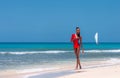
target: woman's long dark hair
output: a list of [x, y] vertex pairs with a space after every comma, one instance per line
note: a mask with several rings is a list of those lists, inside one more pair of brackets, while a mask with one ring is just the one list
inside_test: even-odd
[[[79, 27], [76, 27], [76, 31], [77, 29], [81, 30], [80, 29]], [[80, 37], [80, 33], [78, 33], [77, 36]]]

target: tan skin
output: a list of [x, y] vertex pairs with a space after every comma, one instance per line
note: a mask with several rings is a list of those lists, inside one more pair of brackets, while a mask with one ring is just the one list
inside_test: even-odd
[[[78, 69], [78, 66], [81, 70], [80, 56], [79, 58], [80, 52], [80, 47], [76, 48], [75, 47], [74, 51], [76, 58], [76, 68], [74, 69]], [[76, 38], [72, 40], [74, 41], [75, 39], [79, 39], [80, 40], [80, 44], [82, 47], [82, 38], [77, 36], [78, 33], [80, 33], [80, 29], [77, 29], [76, 32]], [[84, 53], [84, 51], [81, 52]]]

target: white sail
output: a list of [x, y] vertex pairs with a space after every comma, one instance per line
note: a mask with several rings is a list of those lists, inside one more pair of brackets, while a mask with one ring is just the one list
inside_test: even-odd
[[97, 45], [98, 43], [98, 32], [96, 32], [95, 37], [95, 41]]

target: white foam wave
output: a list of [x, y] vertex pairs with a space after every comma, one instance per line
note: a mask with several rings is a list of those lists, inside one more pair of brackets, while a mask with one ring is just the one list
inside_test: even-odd
[[[73, 50], [68, 51], [56, 50], [51, 50], [47, 51], [24, 51], [10, 52], [0, 52], [0, 54], [6, 54], [19, 55], [32, 54], [55, 54], [62, 53], [73, 52]], [[115, 53], [120, 52], [120, 49], [116, 50], [85, 50], [85, 52], [92, 53], [101, 53], [102, 52], [103, 53], [108, 52]]]
[[116, 49], [118, 50], [85, 50], [85, 52], [94, 52], [92, 53], [96, 52], [94, 53], [99, 52], [97, 53], [102, 52], [120, 52], [120, 49]]
[[105, 62], [111, 64], [116, 64], [120, 63], [120, 59], [118, 58], [111, 58]]
[[25, 73], [38, 72], [45, 71], [59, 69], [56, 67], [52, 68], [37, 68], [25, 69], [15, 71], [18, 73]]
[[9, 54], [18, 55], [31, 54], [53, 54], [51, 53], [55, 54], [60, 53], [71, 52], [69, 51], [59, 51], [55, 50], [57, 51], [28, 51], [16, 52], [0, 52], [0, 54]]

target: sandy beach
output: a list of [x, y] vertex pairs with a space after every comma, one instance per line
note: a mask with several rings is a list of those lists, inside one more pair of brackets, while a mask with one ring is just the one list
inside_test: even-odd
[[68, 75], [65, 75], [57, 78], [120, 78], [120, 65], [115, 65], [113, 66], [103, 67], [93, 68], [87, 69], [83, 69], [78, 72]]
[[18, 73], [14, 71], [9, 71], [9, 72], [7, 71], [0, 74], [0, 78], [49, 78], [47, 77], [52, 78], [120, 78], [120, 64], [116, 64], [118, 65], [106, 66], [102, 67], [90, 68], [84, 68], [80, 70], [75, 70], [71, 68], [68, 68], [64, 69], [66, 68], [54, 70], [45, 71], [41, 72], [42, 71], [38, 72], [40, 71], [28, 73]]

